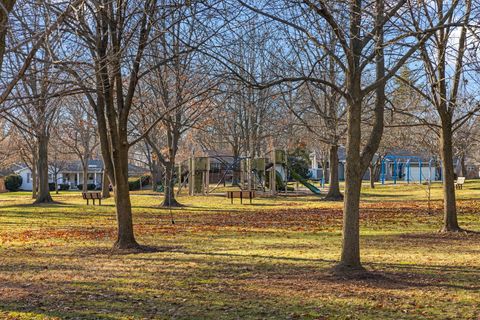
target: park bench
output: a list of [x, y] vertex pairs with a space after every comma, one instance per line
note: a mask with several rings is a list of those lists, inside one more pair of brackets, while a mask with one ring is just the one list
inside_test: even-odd
[[234, 198], [238, 198], [240, 199], [240, 203], [243, 203], [243, 199], [248, 199], [250, 200], [250, 204], [252, 204], [252, 199], [255, 198], [255, 191], [227, 191], [227, 198], [231, 199], [231, 204], [233, 204], [233, 200]]
[[465, 181], [465, 177], [458, 177], [456, 181], [455, 182], [455, 189], [463, 189], [463, 186]]
[[82, 197], [87, 201], [87, 205], [89, 205], [89, 200], [91, 200], [93, 201], [93, 205], [95, 205], [95, 200], [97, 200], [99, 201], [99, 205], [101, 205], [102, 196], [101, 192], [82, 192]]

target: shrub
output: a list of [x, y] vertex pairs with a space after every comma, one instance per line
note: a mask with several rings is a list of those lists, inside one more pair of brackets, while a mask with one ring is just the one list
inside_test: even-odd
[[12, 191], [18, 191], [20, 187], [22, 184], [22, 178], [21, 176], [16, 174], [12, 174], [5, 177], [5, 186], [7, 190]]
[[66, 191], [70, 189], [70, 185], [68, 184], [59, 184], [59, 190], [64, 191]]
[[288, 156], [288, 160], [290, 168], [302, 177], [306, 179], [310, 177], [309, 169], [310, 167], [310, 163], [308, 150], [302, 145], [300, 145], [293, 150], [289, 152]]
[[49, 191], [55, 191], [55, 183], [51, 182], [50, 184], [49, 182]]
[[[90, 183], [88, 184], [87, 185], [87, 190], [94, 190], [96, 189], [96, 185], [94, 184]], [[78, 184], [77, 187], [79, 190], [83, 190], [83, 184]]]
[[129, 190], [131, 191], [140, 189], [140, 179], [142, 182], [142, 187], [147, 186], [150, 182], [150, 176], [143, 176], [139, 177], [133, 177], [129, 178]]

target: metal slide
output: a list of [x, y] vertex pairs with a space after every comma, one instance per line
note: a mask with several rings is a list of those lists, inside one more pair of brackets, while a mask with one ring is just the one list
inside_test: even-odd
[[320, 189], [317, 188], [317, 187], [310, 183], [305, 179], [294, 171], [291, 167], [289, 167], [289, 171], [291, 175], [292, 178], [300, 183], [310, 190], [312, 192], [315, 194], [319, 195], [321, 194]]

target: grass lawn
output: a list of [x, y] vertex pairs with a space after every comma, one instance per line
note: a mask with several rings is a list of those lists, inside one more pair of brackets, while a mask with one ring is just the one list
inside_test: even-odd
[[[156, 252], [118, 254], [110, 250], [115, 238], [115, 219], [112, 199], [105, 201], [103, 206], [86, 206], [78, 192], [64, 192], [53, 197], [59, 204], [34, 206], [28, 193], [0, 194], [0, 318], [13, 319], [328, 319], [480, 319], [480, 234], [438, 234], [442, 221], [441, 185], [435, 184], [432, 190], [432, 214], [428, 214], [425, 186], [400, 185], [380, 186], [374, 189], [364, 188], [361, 216], [362, 256], [365, 267], [375, 275], [370, 278], [355, 280], [344, 279], [332, 273], [331, 269], [339, 257], [341, 242], [342, 204], [320, 201], [315, 196], [266, 198], [256, 199], [253, 205], [232, 204], [224, 197], [180, 197], [179, 201], [187, 206], [170, 211], [159, 208], [160, 198], [145, 191], [132, 194], [136, 235], [139, 242], [157, 248]], [[480, 182], [467, 182], [463, 190], [457, 191], [461, 227], [480, 231]]]

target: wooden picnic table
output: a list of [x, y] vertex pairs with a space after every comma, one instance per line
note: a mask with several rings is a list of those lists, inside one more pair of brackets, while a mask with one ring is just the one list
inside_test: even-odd
[[227, 198], [231, 199], [231, 204], [233, 204], [233, 200], [234, 198], [238, 198], [240, 199], [240, 203], [243, 203], [243, 199], [248, 199], [250, 200], [250, 204], [252, 204], [253, 197], [254, 199], [255, 197], [255, 191], [249, 191], [242, 190], [238, 191], [227, 191]]

